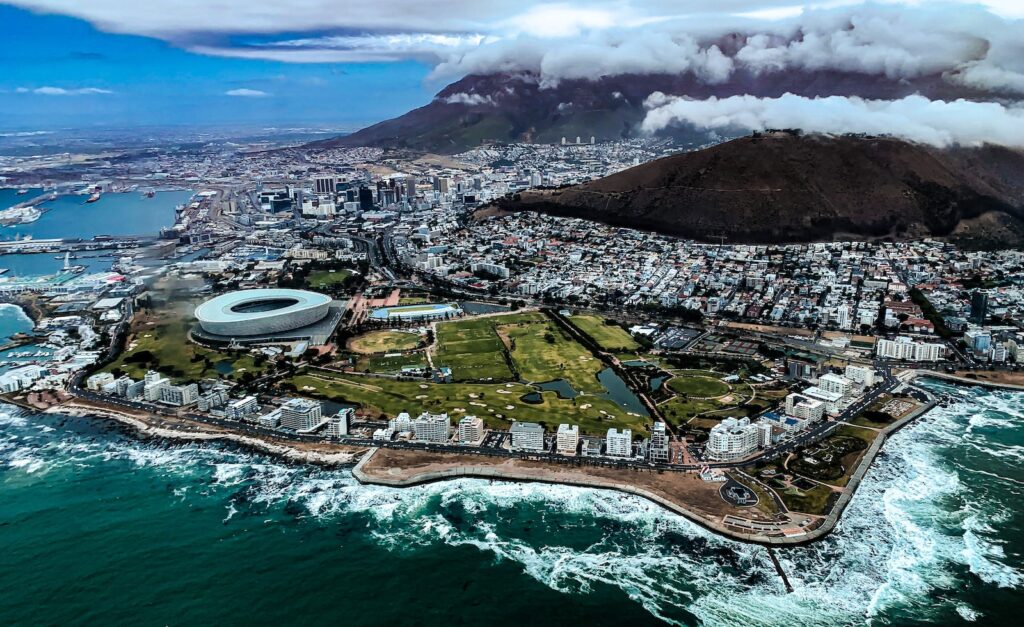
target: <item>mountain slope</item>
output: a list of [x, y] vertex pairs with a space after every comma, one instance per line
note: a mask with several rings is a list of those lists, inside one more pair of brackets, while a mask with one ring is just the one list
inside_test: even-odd
[[[542, 86], [529, 75], [470, 75], [442, 89], [432, 102], [397, 118], [370, 126], [347, 136], [320, 141], [311, 146], [376, 146], [453, 154], [489, 142], [526, 142], [557, 143], [561, 137], [603, 141], [636, 136], [645, 113], [643, 102], [654, 91], [700, 99], [745, 94], [763, 97], [777, 97], [787, 93], [808, 96], [831, 95], [855, 95], [867, 98], [892, 99], [918, 93], [933, 98], [985, 99], [985, 94], [947, 82], [939, 75], [896, 81], [884, 77], [850, 72], [786, 72], [755, 74], [737, 71], [724, 83], [707, 84], [690, 75], [617, 75], [588, 80], [565, 80], [554, 86]], [[677, 128], [667, 131], [683, 141], [705, 142], [707, 134], [693, 129]]]
[[995, 147], [942, 150], [890, 138], [807, 136], [778, 132], [744, 137], [703, 150], [670, 156], [591, 182], [557, 190], [531, 190], [496, 203], [501, 210], [530, 210], [589, 219], [708, 241], [745, 242], [800, 242], [833, 239], [947, 237], [975, 247], [994, 243], [1018, 245], [1024, 242], [1024, 153]]

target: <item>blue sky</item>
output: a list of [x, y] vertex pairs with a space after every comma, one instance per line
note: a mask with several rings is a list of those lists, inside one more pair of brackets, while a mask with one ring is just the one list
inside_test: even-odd
[[[42, 130], [59, 127], [168, 125], [329, 126], [355, 129], [428, 103], [442, 86], [468, 74], [509, 73], [531, 77], [544, 88], [565, 81], [620, 74], [688, 73], [709, 84], [726, 82], [738, 72], [854, 72], [902, 81], [931, 77], [987, 94], [1013, 106], [1014, 123], [1024, 109], [1024, 0], [485, 0], [0, 0], [0, 71], [0, 130]], [[509, 93], [453, 94], [449, 106], [495, 106]]]
[[[155, 38], [101, 32], [80, 18], [38, 14], [0, 4], [0, 23], [4, 24], [4, 35], [0, 40], [0, 118], [1, 128], [22, 130], [64, 127], [206, 124], [321, 124], [355, 128], [400, 114], [430, 101], [437, 85], [423, 82], [431, 67], [417, 60], [382, 63], [293, 63], [256, 59], [238, 59], [192, 53]], [[267, 95], [229, 96], [226, 92], [247, 93], [261, 92]], [[76, 93], [79, 89], [97, 93]]]

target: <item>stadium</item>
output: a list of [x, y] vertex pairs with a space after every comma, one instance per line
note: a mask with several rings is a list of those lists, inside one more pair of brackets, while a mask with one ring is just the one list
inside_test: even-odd
[[246, 344], [308, 342], [314, 344], [325, 344], [340, 320], [344, 310], [342, 304], [325, 295], [309, 291], [286, 289], [252, 289], [226, 293], [204, 302], [194, 310], [198, 324], [192, 331], [194, 339], [215, 344]]

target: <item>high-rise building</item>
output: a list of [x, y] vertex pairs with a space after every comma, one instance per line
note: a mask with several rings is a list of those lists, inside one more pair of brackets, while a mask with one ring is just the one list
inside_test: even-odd
[[798, 393], [790, 393], [785, 400], [785, 410], [788, 415], [813, 423], [821, 420], [824, 415], [826, 407], [824, 402]]
[[314, 177], [313, 182], [313, 190], [315, 194], [333, 195], [337, 189], [337, 177], [330, 175], [323, 175]]
[[556, 442], [557, 453], [564, 455], [576, 455], [579, 444], [579, 425], [560, 424], [557, 431]]
[[757, 449], [759, 440], [763, 438], [760, 428], [756, 425], [750, 424], [749, 418], [727, 418], [711, 429], [706, 447], [706, 452], [709, 459], [716, 461], [730, 461], [746, 457]]
[[818, 387], [828, 392], [836, 393], [846, 397], [851, 391], [853, 386], [853, 382], [844, 376], [831, 373], [820, 376], [818, 382]]
[[365, 211], [372, 211], [374, 207], [374, 196], [373, 191], [366, 187], [359, 187], [358, 199], [360, 210]]
[[354, 415], [354, 408], [344, 408], [328, 419], [327, 428], [327, 436], [337, 438], [347, 436], [349, 432], [349, 426]]
[[458, 439], [460, 444], [465, 444], [474, 445], [480, 443], [484, 435], [484, 429], [483, 420], [475, 416], [465, 416], [458, 422]]
[[225, 409], [225, 416], [230, 419], [237, 420], [241, 420], [253, 416], [258, 412], [259, 408], [258, 402], [256, 396], [249, 396], [229, 403]]
[[170, 405], [181, 406], [186, 406], [191, 405], [197, 402], [199, 397], [199, 391], [196, 383], [180, 386], [174, 386], [166, 383], [159, 386], [159, 401]]
[[670, 461], [670, 441], [666, 429], [665, 422], [657, 421], [652, 426], [650, 441], [648, 449], [649, 460], [653, 462], [659, 462], [666, 463]]
[[988, 298], [988, 294], [979, 290], [975, 290], [971, 295], [970, 314], [969, 321], [979, 325], [983, 325], [987, 317]]
[[432, 414], [425, 412], [412, 421], [414, 438], [419, 441], [439, 443], [448, 442], [451, 424], [448, 414]]
[[401, 412], [394, 418], [389, 421], [388, 428], [394, 433], [412, 432], [413, 430], [411, 415], [406, 412]]
[[845, 368], [845, 376], [851, 380], [866, 387], [871, 387], [875, 382], [875, 372], [873, 368], [869, 366], [865, 366], [850, 364]]
[[515, 451], [525, 451], [540, 452], [544, 451], [544, 428], [538, 423], [514, 421], [510, 429], [511, 437], [511, 448]]
[[618, 457], [628, 457], [632, 456], [632, 433], [630, 429], [625, 429], [620, 432], [616, 428], [612, 428], [607, 431], [606, 438], [606, 455]]
[[280, 408], [280, 423], [282, 427], [298, 431], [308, 431], [320, 425], [322, 416], [322, 404], [318, 401], [302, 398], [293, 398], [286, 401]]

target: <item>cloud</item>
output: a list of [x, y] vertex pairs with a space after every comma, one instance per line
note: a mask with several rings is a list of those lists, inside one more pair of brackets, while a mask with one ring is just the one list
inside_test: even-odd
[[127, 4], [120, 0], [7, 0], [20, 7], [81, 17], [103, 30], [157, 37], [199, 54], [301, 63], [388, 62], [411, 59], [436, 65], [432, 79], [452, 79], [474, 73], [514, 72], [534, 74], [545, 87], [563, 80], [629, 73], [687, 73], [711, 84], [725, 82], [738, 72], [761, 74], [784, 70], [859, 72], [897, 80], [937, 76], [954, 85], [1024, 95], [1024, 20], [1024, 3], [1019, 0], [942, 1], [886, 0], [874, 3], [855, 0], [719, 0], [712, 2], [669, 0], [489, 0], [447, 0], [442, 9], [421, 0], [378, 0], [368, 3], [349, 3], [339, 12], [336, 0], [248, 0], [244, 3], [197, 0], [156, 0]]
[[103, 95], [113, 94], [113, 91], [106, 89], [92, 87], [78, 88], [65, 88], [50, 86], [36, 87], [38, 88], [19, 87], [14, 90], [18, 93], [57, 96]]
[[723, 83], [739, 70], [757, 75], [782, 71], [818, 72], [835, 71], [883, 76], [896, 81], [936, 75], [951, 83], [980, 89], [1024, 94], [1024, 22], [1006, 20], [976, 6], [942, 3], [911, 7], [894, 5], [864, 4], [824, 10], [808, 10], [795, 17], [766, 21], [733, 16], [719, 20], [666, 18], [649, 22], [641, 27], [618, 26], [585, 31], [574, 37], [547, 39], [534, 36], [508, 37], [450, 55], [436, 66], [434, 76], [441, 78], [512, 71], [537, 74], [542, 85], [553, 85], [564, 79], [594, 78], [607, 75], [656, 73], [691, 74], [708, 84]]
[[444, 102], [448, 104], [459, 104], [471, 106], [490, 105], [492, 106], [496, 104], [490, 95], [484, 95], [473, 93], [458, 92], [450, 95], [444, 98]]
[[669, 96], [656, 91], [645, 102], [648, 111], [642, 125], [643, 131], [654, 132], [673, 125], [686, 123], [707, 130], [763, 130], [771, 128], [799, 128], [805, 131], [831, 134], [858, 133], [889, 135], [936, 146], [995, 144], [1013, 147], [1024, 147], [1024, 106], [1009, 106], [992, 102], [930, 100], [917, 95], [895, 100], [867, 100], [855, 97], [834, 96], [811, 98], [789, 94], [776, 98], [737, 96], [699, 100]]
[[238, 88], [236, 89], [232, 89], [224, 92], [225, 95], [235, 97], [266, 97], [270, 95], [265, 91], [247, 88]]

